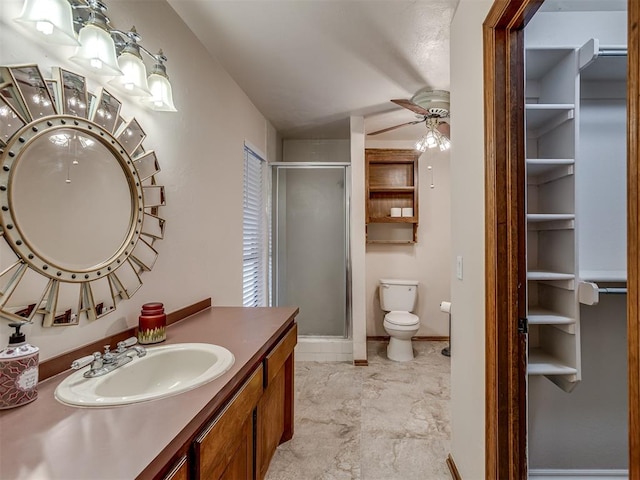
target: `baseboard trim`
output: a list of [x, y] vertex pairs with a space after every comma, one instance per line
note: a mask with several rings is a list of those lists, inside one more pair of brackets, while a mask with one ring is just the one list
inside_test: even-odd
[[452, 476], [453, 480], [462, 480], [462, 478], [460, 475], [455, 463], [451, 454], [448, 454], [446, 461], [446, 463]]
[[[81, 346], [73, 350], [44, 361], [39, 364], [39, 381], [43, 381], [51, 377], [68, 370], [72, 361], [83, 356], [89, 355], [96, 351], [102, 351], [104, 345], [108, 344], [113, 345], [128, 338], [136, 335], [137, 327], [131, 327], [121, 332], [104, 338], [87, 345]], [[193, 304], [182, 308], [167, 314], [167, 325], [173, 324], [205, 309], [211, 307], [211, 297]]]
[[528, 479], [560, 480], [582, 480], [586, 479], [595, 480], [619, 480], [623, 478], [628, 478], [629, 474], [628, 470], [624, 469], [531, 469], [528, 473]]
[[368, 360], [364, 359], [358, 360], [353, 359], [353, 365], [356, 366], [368, 366]]
[[418, 341], [449, 341], [450, 337], [448, 336], [416, 336], [411, 338], [413, 339], [411, 340]]
[[[414, 336], [411, 341], [449, 341], [450, 337], [448, 336]], [[367, 341], [389, 341], [390, 336], [367, 336]]]

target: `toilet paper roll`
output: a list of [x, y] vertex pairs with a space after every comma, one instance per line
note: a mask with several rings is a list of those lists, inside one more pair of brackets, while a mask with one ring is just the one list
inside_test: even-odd
[[413, 208], [402, 208], [402, 216], [405, 217], [413, 217]]
[[390, 209], [390, 216], [393, 217], [401, 217], [402, 215], [402, 208], [396, 207], [394, 207]]
[[440, 305], [440, 309], [442, 312], [450, 314], [451, 312], [451, 303], [446, 301], [442, 301]]

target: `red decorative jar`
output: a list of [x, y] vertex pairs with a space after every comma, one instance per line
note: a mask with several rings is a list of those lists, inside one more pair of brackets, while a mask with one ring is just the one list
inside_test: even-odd
[[139, 324], [137, 337], [140, 344], [149, 344], [158, 343], [166, 340], [166, 315], [164, 312], [163, 304], [158, 302], [143, 304], [141, 314], [139, 317]]

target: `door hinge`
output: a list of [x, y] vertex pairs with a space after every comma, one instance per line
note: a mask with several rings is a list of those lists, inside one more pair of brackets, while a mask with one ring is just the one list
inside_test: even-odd
[[518, 318], [518, 332], [522, 334], [527, 334], [528, 332], [528, 320], [525, 316], [525, 318]]

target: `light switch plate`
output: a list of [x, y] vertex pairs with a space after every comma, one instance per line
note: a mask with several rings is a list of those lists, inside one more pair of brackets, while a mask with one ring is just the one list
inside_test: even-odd
[[462, 280], [463, 278], [463, 257], [461, 256], [457, 256], [456, 263], [456, 275], [457, 279]]

